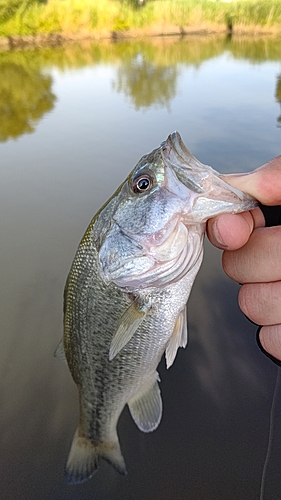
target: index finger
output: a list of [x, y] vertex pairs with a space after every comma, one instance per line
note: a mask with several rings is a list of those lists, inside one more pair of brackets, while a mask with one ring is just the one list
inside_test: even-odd
[[222, 175], [221, 177], [227, 182], [233, 186], [249, 194], [265, 205], [272, 206], [281, 204], [281, 155], [276, 157], [269, 162], [251, 172], [244, 174], [236, 174]]

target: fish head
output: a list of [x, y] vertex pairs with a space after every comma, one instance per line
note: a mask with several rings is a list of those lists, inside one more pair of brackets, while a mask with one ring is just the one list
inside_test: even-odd
[[154, 287], [161, 288], [177, 281], [201, 262], [203, 249], [203, 239], [206, 219], [219, 214], [229, 212], [235, 213], [253, 208], [256, 204], [254, 199], [229, 185], [210, 167], [199, 162], [185, 147], [178, 132], [174, 132], [156, 149], [141, 158], [131, 173], [98, 215], [93, 232], [94, 240], [99, 252], [100, 275], [106, 283], [113, 282], [122, 289], [133, 290]]

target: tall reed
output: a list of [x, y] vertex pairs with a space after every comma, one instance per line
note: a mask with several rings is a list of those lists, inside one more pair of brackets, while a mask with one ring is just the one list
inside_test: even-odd
[[137, 0], [0, 0], [0, 35], [4, 36], [15, 35], [29, 35], [45, 33], [81, 34], [86, 33], [100, 35], [104, 35], [114, 31], [118, 32], [135, 31], [140, 34], [155, 31], [160, 33], [173, 27], [177, 30], [195, 29], [222, 30], [228, 25], [240, 30], [260, 30], [277, 31], [281, 29], [281, 0], [235, 0], [229, 3], [217, 0], [147, 0], [143, 7], [137, 7]]

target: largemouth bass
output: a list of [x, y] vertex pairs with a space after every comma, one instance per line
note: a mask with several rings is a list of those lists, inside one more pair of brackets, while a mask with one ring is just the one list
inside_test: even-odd
[[156, 149], [142, 157], [128, 177], [92, 220], [79, 246], [66, 283], [64, 301], [64, 337], [56, 352], [57, 356], [66, 360], [73, 378], [78, 387], [80, 403], [80, 422], [74, 437], [66, 466], [66, 478], [69, 483], [81, 483], [90, 478], [97, 469], [101, 458], [109, 462], [122, 474], [126, 474], [126, 466], [121, 452], [116, 429], [119, 417], [126, 403], [138, 428], [145, 432], [152, 432], [159, 425], [162, 413], [162, 404], [157, 367], [165, 351], [167, 367], [172, 365], [179, 347], [185, 347], [187, 343], [186, 304], [203, 256], [203, 240], [206, 220], [220, 213], [245, 211], [257, 206], [254, 199], [229, 185], [211, 168], [200, 163], [185, 147], [178, 132], [174, 132]]

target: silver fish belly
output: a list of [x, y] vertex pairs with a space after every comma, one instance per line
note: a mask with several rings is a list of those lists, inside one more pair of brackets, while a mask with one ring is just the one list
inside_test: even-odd
[[141, 158], [129, 176], [92, 220], [79, 246], [66, 283], [64, 301], [64, 337], [55, 354], [66, 361], [79, 392], [80, 406], [80, 422], [74, 437], [66, 466], [66, 479], [71, 484], [81, 483], [91, 478], [97, 469], [101, 458], [109, 462], [121, 474], [126, 474], [126, 466], [121, 452], [116, 429], [118, 420], [126, 403], [137, 426], [144, 432], [152, 432], [159, 425], [162, 414], [162, 403], [158, 380], [157, 367], [165, 351], [167, 367], [172, 365], [179, 347], [185, 347], [187, 343], [186, 303], [203, 257], [203, 241], [206, 219], [224, 212], [240, 212], [254, 208], [257, 204], [254, 199], [230, 186], [210, 167], [203, 165], [189, 153], [176, 131], [155, 150]]

